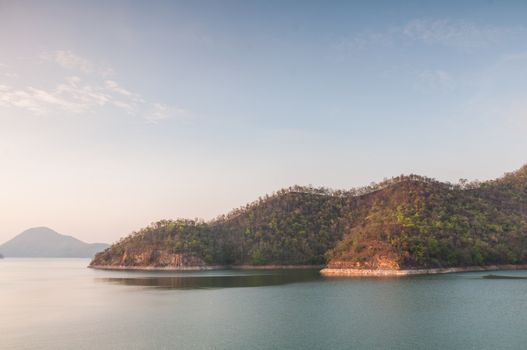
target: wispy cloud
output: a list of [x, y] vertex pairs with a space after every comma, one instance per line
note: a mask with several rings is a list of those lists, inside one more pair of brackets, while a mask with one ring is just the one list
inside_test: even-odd
[[18, 76], [16, 73], [12, 72], [9, 70], [9, 66], [7, 64], [0, 62], [0, 77], [8, 78], [12, 79], [13, 78], [17, 78]]
[[117, 82], [110, 80], [106, 80], [105, 83], [106, 88], [116, 93], [126, 96], [134, 96], [135, 94], [121, 87]]
[[61, 66], [67, 69], [74, 70], [78, 70], [84, 73], [89, 73], [93, 72], [95, 68], [93, 64], [89, 61], [77, 55], [69, 50], [59, 50], [49, 53], [43, 53], [41, 56], [43, 59], [55, 62]]
[[155, 123], [170, 118], [176, 118], [181, 121], [188, 122], [190, 118], [190, 114], [188, 110], [178, 107], [174, 107], [167, 105], [158, 103], [154, 103], [151, 107], [149, 112], [145, 115], [148, 122]]
[[68, 78], [51, 89], [43, 89], [30, 86], [20, 89], [4, 85], [0, 91], [0, 105], [6, 107], [18, 107], [37, 114], [45, 114], [55, 110], [61, 110], [70, 113], [77, 114], [92, 111], [97, 107], [101, 107], [106, 105], [114, 98], [103, 89], [86, 84], [78, 77], [74, 76]]
[[45, 54], [40, 57], [55, 63], [67, 70], [70, 70], [85, 74], [83, 78], [76, 75], [68, 76], [50, 88], [37, 87], [31, 83], [23, 87], [14, 87], [6, 84], [0, 85], [0, 107], [5, 107], [22, 109], [32, 113], [42, 115], [58, 111], [76, 114], [89, 113], [94, 112], [102, 108], [115, 108], [128, 114], [140, 116], [149, 123], [155, 123], [174, 117], [188, 116], [188, 112], [183, 109], [174, 107], [155, 101], [149, 101], [139, 94], [124, 87], [116, 81], [107, 79], [108, 72], [114, 72], [110, 67], [99, 68], [88, 60], [79, 56], [68, 50], [63, 50], [49, 54]]
[[446, 19], [437, 20], [425, 19], [417, 19], [409, 22], [402, 29], [403, 35], [410, 39], [417, 40], [427, 44], [436, 44], [467, 49], [481, 48], [490, 46], [497, 43], [503, 38], [523, 29], [519, 28], [514, 28], [490, 26], [478, 25], [470, 22], [458, 21], [454, 21]]
[[334, 46], [337, 50], [343, 52], [361, 50], [377, 47], [387, 47], [395, 45], [396, 38], [400, 36], [401, 28], [397, 27], [392, 27], [385, 31], [379, 32], [368, 31], [342, 37]]
[[401, 25], [388, 28], [382, 31], [372, 32], [364, 32], [355, 34], [342, 38], [336, 46], [340, 50], [360, 50], [377, 47], [387, 47], [417, 43], [429, 45], [438, 45], [466, 50], [470, 50], [489, 47], [496, 44], [505, 39], [514, 37], [518, 34], [527, 32], [526, 27], [504, 27], [483, 25], [465, 21], [458, 21], [446, 19], [413, 19]]
[[14, 107], [24, 109], [34, 113], [40, 114], [42, 112], [42, 108], [35, 98], [29, 92], [22, 90], [16, 90], [9, 86], [5, 85], [0, 85], [0, 106], [7, 107]]

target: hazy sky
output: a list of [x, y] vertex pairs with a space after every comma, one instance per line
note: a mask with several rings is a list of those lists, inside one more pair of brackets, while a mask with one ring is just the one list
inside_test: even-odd
[[88, 241], [111, 242], [158, 219], [184, 217], [211, 218], [275, 190], [295, 184], [349, 188], [403, 173], [417, 173], [445, 180], [494, 178], [527, 162], [527, 2], [485, 1], [384, 2], [366, 1], [84, 1], [0, 1], [0, 243], [27, 228], [44, 225]]

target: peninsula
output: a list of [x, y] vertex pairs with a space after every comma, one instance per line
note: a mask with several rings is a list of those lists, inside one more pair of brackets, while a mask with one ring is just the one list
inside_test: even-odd
[[360, 189], [342, 190], [294, 186], [279, 191], [210, 221], [180, 219], [159, 221], [126, 237], [95, 256], [89, 267], [108, 269], [137, 269], [184, 270], [232, 267], [288, 267], [325, 266], [321, 273], [327, 276], [389, 276], [527, 267], [527, 165], [498, 179], [482, 182], [470, 182], [462, 180], [457, 184], [445, 183], [417, 175], [399, 176]]

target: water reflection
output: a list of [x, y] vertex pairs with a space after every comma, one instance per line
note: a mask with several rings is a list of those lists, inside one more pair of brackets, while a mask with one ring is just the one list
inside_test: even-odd
[[482, 277], [485, 279], [500, 279], [498, 280], [505, 279], [527, 279], [527, 277], [521, 276], [515, 276], [497, 275], [486, 275]]
[[213, 275], [196, 276], [195, 274], [187, 276], [183, 275], [175, 276], [152, 276], [130, 277], [116, 277], [96, 278], [96, 281], [101, 282], [133, 286], [153, 287], [167, 289], [202, 289], [225, 288], [250, 287], [273, 286], [295, 283], [313, 281], [321, 279], [319, 270], [291, 270], [271, 271], [243, 274]]

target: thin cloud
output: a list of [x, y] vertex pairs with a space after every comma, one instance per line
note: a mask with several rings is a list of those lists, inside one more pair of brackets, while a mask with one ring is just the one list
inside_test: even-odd
[[42, 54], [41, 57], [46, 60], [54, 61], [55, 62], [64, 68], [72, 70], [78, 70], [84, 73], [90, 73], [94, 71], [94, 66], [92, 63], [69, 50], [59, 50], [54, 52]]
[[514, 33], [517, 29], [503, 27], [485, 26], [477, 25], [473, 23], [461, 21], [455, 21], [444, 19], [439, 20], [421, 19], [417, 19], [409, 22], [402, 28], [402, 34], [409, 39], [420, 41], [424, 43], [433, 45], [436, 44], [453, 47], [468, 49], [483, 48], [498, 43], [500, 39]]
[[51, 88], [44, 88], [31, 85], [21, 88], [17, 88], [7, 85], [0, 85], [0, 107], [16, 108], [40, 115], [58, 111], [74, 114], [91, 113], [103, 108], [115, 108], [128, 114], [138, 116], [150, 123], [156, 123], [174, 117], [188, 116], [188, 112], [183, 109], [174, 107], [161, 103], [148, 101], [139, 94], [124, 87], [115, 80], [104, 79], [106, 74], [113, 73], [113, 69], [105, 68], [107, 73], [101, 74], [94, 64], [68, 50], [61, 50], [51, 54], [41, 55], [47, 60], [55, 63], [68, 70], [76, 70], [87, 75], [83, 78], [75, 75], [66, 78]]
[[4, 76], [3, 77], [11, 79], [17, 78], [18, 76], [17, 74], [8, 70], [9, 68], [9, 66], [7, 64], [0, 62], [0, 77]]
[[97, 107], [101, 107], [107, 104], [113, 97], [100, 88], [83, 84], [79, 77], [70, 77], [63, 82], [48, 90], [29, 86], [23, 89], [16, 89], [5, 85], [0, 91], [0, 105], [7, 107], [15, 107], [23, 109], [36, 114], [46, 114], [52, 111], [58, 110], [76, 114], [92, 111]]
[[399, 37], [400, 29], [396, 27], [387, 30], [383, 32], [375, 32], [369, 31], [356, 34], [342, 38], [335, 46], [338, 51], [362, 50], [374, 47], [386, 47], [393, 46], [395, 42], [395, 38]]
[[145, 118], [148, 122], [153, 123], [158, 123], [163, 120], [167, 119], [171, 117], [177, 117], [180, 119], [186, 119], [188, 116], [188, 111], [182, 108], [175, 108], [164, 104], [156, 103], [152, 103], [149, 110], [145, 115]]
[[121, 87], [117, 82], [110, 80], [106, 80], [105, 83], [106, 87], [110, 90], [117, 93], [121, 94], [125, 96], [132, 96], [133, 94], [129, 91]]
[[146, 103], [146, 101], [138, 94], [130, 91], [124, 88], [118, 83], [116, 81], [110, 80], [106, 80], [105, 83], [105, 87], [109, 90], [116, 94], [121, 95], [137, 103]]
[[372, 48], [397, 46], [415, 43], [430, 45], [437, 45], [467, 50], [471, 50], [489, 47], [497, 44], [506, 39], [512, 39], [527, 31], [526, 27], [503, 27], [480, 25], [472, 22], [462, 21], [457, 21], [446, 19], [413, 19], [402, 25], [391, 27], [383, 31], [358, 33], [341, 39], [335, 46], [339, 51], [354, 51]]
[[128, 113], [130, 114], [134, 114], [136, 109], [135, 106], [129, 103], [122, 101], [118, 100], [114, 100], [110, 103], [112, 103], [112, 105], [116, 107], [124, 110]]
[[6, 85], [0, 85], [0, 106], [7, 107], [14, 107], [27, 110], [33, 113], [42, 114], [43, 112], [42, 108], [35, 98], [28, 92], [23, 90], [18, 90]]

